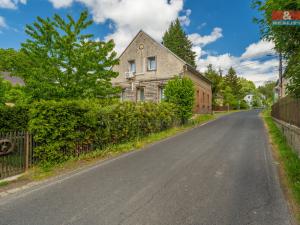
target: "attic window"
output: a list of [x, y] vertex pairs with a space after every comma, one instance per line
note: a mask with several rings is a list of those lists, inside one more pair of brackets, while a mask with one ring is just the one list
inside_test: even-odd
[[148, 57], [148, 66], [147, 67], [148, 71], [152, 71], [156, 70], [156, 57]]
[[129, 72], [131, 72], [135, 73], [136, 71], [136, 67], [135, 60], [130, 60], [128, 61], [129, 67]]

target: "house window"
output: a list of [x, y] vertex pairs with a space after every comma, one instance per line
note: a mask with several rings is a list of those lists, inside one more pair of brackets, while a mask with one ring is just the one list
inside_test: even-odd
[[198, 89], [197, 92], [197, 97], [196, 95], [197, 99], [197, 108], [199, 108], [200, 100], [200, 93]]
[[160, 102], [164, 100], [165, 98], [165, 96], [164, 91], [165, 91], [164, 87], [159, 87], [159, 98]]
[[144, 101], [145, 100], [144, 91], [144, 87], [141, 87], [137, 89], [137, 100], [140, 101]]
[[203, 103], [202, 108], [205, 108], [205, 94], [206, 93], [202, 92], [202, 97]]
[[131, 72], [135, 73], [136, 71], [136, 67], [135, 60], [130, 60], [129, 62], [128, 60], [129, 66], [129, 72]]
[[148, 64], [147, 68], [149, 72], [150, 71], [156, 70], [156, 65], [157, 67], [156, 62], [156, 57], [148, 57], [148, 63], [147, 66]]
[[122, 88], [121, 97], [121, 101], [124, 101], [126, 96], [125, 95], [125, 91], [127, 90], [123, 89]]
[[210, 98], [208, 93], [207, 95], [207, 108], [209, 109], [210, 102]]

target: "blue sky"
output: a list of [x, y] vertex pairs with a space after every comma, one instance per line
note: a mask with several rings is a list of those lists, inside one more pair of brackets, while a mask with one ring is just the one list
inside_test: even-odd
[[260, 40], [259, 27], [251, 21], [258, 14], [251, 6], [251, 0], [230, 0], [230, 5], [228, 0], [171, 0], [169, 4], [164, 0], [92, 0], [0, 0], [0, 48], [14, 48], [18, 49], [20, 45], [27, 37], [24, 31], [25, 25], [33, 23], [37, 16], [44, 17], [50, 17], [55, 13], [62, 15], [70, 14], [77, 18], [82, 10], [88, 9], [91, 17], [96, 23], [88, 31], [94, 34], [96, 38], [103, 40], [114, 39], [116, 43], [116, 48], [118, 52], [122, 51], [139, 29], [143, 29], [159, 41], [161, 36], [172, 20], [179, 17], [186, 32], [194, 44], [194, 49], [198, 55], [197, 63], [199, 71], [204, 71], [208, 64], [212, 63], [216, 69], [220, 68], [225, 71], [231, 66], [236, 67], [240, 75], [252, 80], [258, 85], [267, 80], [276, 80], [276, 69], [277, 61], [276, 57], [269, 57], [265, 56], [272, 52], [273, 43]]

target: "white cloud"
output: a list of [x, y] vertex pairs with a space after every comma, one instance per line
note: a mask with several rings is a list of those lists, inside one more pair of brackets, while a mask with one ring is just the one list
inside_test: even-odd
[[189, 26], [191, 21], [190, 20], [189, 16], [190, 16], [192, 11], [189, 9], [188, 9], [184, 11], [185, 15], [179, 17], [179, 22], [180, 20], [181, 25], [185, 26]]
[[[232, 66], [237, 71], [238, 75], [254, 82], [257, 86], [262, 85], [265, 81], [272, 80], [276, 80], [278, 76], [277, 68], [278, 64], [278, 60], [273, 58], [265, 60], [256, 60], [252, 57], [259, 56], [252, 51], [253, 46], [261, 46], [260, 42], [249, 45], [241, 56], [237, 57], [229, 54], [215, 55], [208, 55], [204, 58], [200, 58], [197, 63], [198, 68], [201, 72], [205, 72], [208, 65], [211, 64], [213, 65], [215, 69], [222, 69], [225, 75], [228, 69]], [[265, 48], [264, 51], [260, 51], [259, 55], [262, 56], [263, 53], [265, 55], [270, 52], [266, 50], [268, 48]], [[245, 55], [249, 55], [249, 57], [245, 57]]]
[[71, 6], [73, 2], [73, 0], [49, 0], [53, 5], [55, 8], [63, 8]]
[[1, 17], [0, 15], [0, 28], [6, 28], [7, 26], [6, 22], [5, 21], [4, 17]]
[[202, 36], [198, 33], [193, 33], [189, 35], [188, 36], [193, 45], [193, 51], [196, 52], [197, 58], [201, 58], [199, 57], [203, 56], [203, 47], [213, 42], [214, 42], [220, 38], [223, 37], [222, 30], [222, 29], [217, 27], [213, 29], [213, 31], [208, 35]]
[[189, 35], [189, 39], [191, 40], [194, 45], [200, 46], [204, 46], [216, 41], [217, 40], [222, 37], [223, 37], [222, 30], [221, 28], [218, 27], [214, 28], [210, 35], [201, 36], [199, 33], [194, 33]]
[[243, 53], [241, 57], [245, 59], [249, 58], [253, 58], [264, 55], [268, 54], [272, 54], [275, 52], [274, 49], [275, 46], [273, 42], [270, 42], [265, 40], [261, 40], [261, 41], [252, 44], [247, 47], [245, 52]]
[[208, 23], [205, 22], [201, 23], [201, 24], [197, 26], [198, 31], [199, 30], [206, 26], [207, 24]]
[[18, 4], [20, 3], [21, 4], [26, 4], [27, 2], [27, 0], [0, 0], [0, 8], [15, 9], [16, 9]]
[[[61, 4], [59, 0], [49, 0], [53, 3], [54, 7], [69, 7], [74, 1], [79, 2], [86, 6], [91, 12], [96, 23], [103, 23], [108, 20], [112, 22], [113, 24], [114, 31], [106, 36], [105, 40], [113, 38], [116, 44], [116, 49], [119, 53], [125, 48], [134, 36], [140, 29], [144, 30], [156, 39], [160, 41], [163, 34], [171, 22], [177, 18], [179, 14], [183, 9], [183, 4], [184, 0], [173, 0], [169, 1], [163, 0], [121, 0], [68, 0]], [[190, 9], [185, 11], [185, 16], [191, 13]]]

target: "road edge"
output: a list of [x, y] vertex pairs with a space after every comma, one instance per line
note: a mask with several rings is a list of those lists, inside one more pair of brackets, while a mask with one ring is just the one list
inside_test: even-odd
[[299, 214], [297, 204], [294, 199], [293, 195], [291, 192], [291, 188], [290, 190], [287, 178], [288, 179], [281, 158], [280, 160], [279, 150], [277, 146], [274, 142], [272, 138], [270, 133], [270, 129], [263, 115], [263, 112], [259, 112], [259, 116], [263, 123], [264, 127], [264, 131], [267, 138], [268, 146], [268, 148], [275, 163], [275, 166], [273, 166], [276, 171], [280, 186], [282, 192], [285, 200], [287, 204], [290, 215], [290, 222], [294, 225], [299, 225], [299, 223], [297, 219], [297, 215]]

